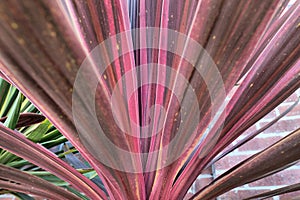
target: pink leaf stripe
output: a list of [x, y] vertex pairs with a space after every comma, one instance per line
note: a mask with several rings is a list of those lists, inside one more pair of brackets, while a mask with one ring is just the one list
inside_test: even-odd
[[2, 165], [0, 165], [0, 187], [7, 190], [25, 193], [49, 199], [60, 199], [79, 200], [80, 198], [76, 196], [72, 193], [60, 187], [54, 185], [42, 179], [13, 168]]
[[[41, 147], [28, 141], [20, 135], [1, 126], [1, 146], [56, 174], [93, 199], [101, 198], [118, 199], [183, 199], [191, 185], [212, 160], [246, 130], [278, 105], [300, 87], [300, 17], [300, 4], [299, 0], [284, 13], [289, 0], [254, 0], [248, 1], [230, 0], [179, 0], [175, 2], [168, 0], [146, 0], [136, 1], [106, 0], [46, 1], [28, 0], [22, 0], [0, 1], [0, 72], [20, 89], [74, 146], [96, 171], [103, 182], [108, 192], [109, 198], [91, 182]], [[195, 197], [212, 198], [242, 183], [238, 175], [244, 176], [251, 174], [244, 182], [248, 182], [267, 175], [267, 171], [257, 171], [253, 175], [249, 164], [252, 160], [262, 163], [282, 147], [286, 148], [293, 138], [296, 145], [299, 140], [297, 131], [279, 143], [228, 172], [234, 179], [226, 174], [212, 185], [199, 192]], [[277, 170], [296, 160], [297, 156], [291, 153], [284, 164], [277, 162], [272, 163], [273, 170]], [[194, 92], [195, 102], [189, 95], [189, 87]], [[25, 144], [26, 155], [17, 147]], [[226, 102], [227, 95], [231, 90], [234, 95]], [[36, 160], [33, 156], [39, 155], [44, 161]], [[90, 120], [95, 113], [96, 123]], [[81, 70], [86, 63], [88, 70]], [[95, 57], [90, 56], [99, 50]], [[98, 130], [99, 125], [105, 134]], [[127, 37], [122, 39], [124, 32]], [[59, 166], [66, 166], [62, 170]], [[187, 80], [187, 84], [181, 80]]]
[[40, 145], [34, 143], [21, 134], [15, 131], [11, 130], [0, 124], [0, 147], [9, 151], [14, 154], [19, 156], [31, 162], [52, 173], [62, 179], [70, 183], [73, 187], [91, 197], [97, 198], [101, 198], [106, 199], [105, 193], [101, 190], [92, 182], [73, 168], [59, 158], [55, 155]]
[[[238, 186], [251, 182], [279, 171], [285, 168], [291, 164], [297, 162], [300, 158], [299, 150], [300, 144], [300, 128], [289, 135], [268, 148], [261, 152], [251, 157], [245, 161], [237, 165], [216, 179], [212, 183], [197, 194], [193, 198], [206, 200], [210, 199], [231, 189]], [[226, 187], [222, 184], [226, 181]]]

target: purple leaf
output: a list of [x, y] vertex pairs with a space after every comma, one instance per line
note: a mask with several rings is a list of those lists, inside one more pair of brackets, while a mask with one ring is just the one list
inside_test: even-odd
[[[28, 126], [36, 124], [41, 122], [45, 120], [46, 119], [43, 115], [32, 113], [21, 113], [19, 117], [18, 121], [16, 125], [16, 128], [19, 128]], [[8, 117], [2, 117], [1, 119], [0, 117], [0, 122], [4, 123], [7, 118]]]
[[[256, 180], [275, 173], [285, 168], [291, 164], [296, 162], [300, 159], [300, 155], [298, 150], [300, 147], [300, 128], [289, 135], [273, 145], [268, 148], [237, 165], [216, 179], [208, 186], [201, 191], [194, 195], [193, 198], [206, 200], [211, 199], [231, 189]], [[226, 186], [222, 185], [226, 182]]]
[[100, 198], [107, 199], [103, 191], [102, 191], [92, 182], [73, 168], [60, 159], [54, 154], [43, 147], [33, 142], [32, 142], [21, 134], [17, 132], [7, 128], [0, 123], [0, 147], [22, 158], [31, 162], [52, 173], [58, 177], [71, 184], [78, 190], [84, 193], [91, 198]]
[[35, 176], [29, 174], [13, 168], [2, 165], [0, 165], [0, 186], [2, 189], [6, 189], [11, 191], [15, 191], [33, 195], [49, 199], [63, 199], [77, 200], [81, 199], [72, 193], [64, 189]]

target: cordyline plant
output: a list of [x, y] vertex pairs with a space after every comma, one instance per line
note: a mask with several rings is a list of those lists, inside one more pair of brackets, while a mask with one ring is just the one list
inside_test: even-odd
[[[0, 186], [3, 190], [18, 192], [19, 196], [29, 198], [24, 193], [51, 199], [183, 199], [191, 186], [201, 172], [228, 152], [223, 152], [234, 140], [298, 89], [300, 85], [300, 0], [289, 7], [289, 0], [251, 0], [247, 1], [233, 0], [91, 0], [2, 0], [0, 4], [0, 76], [18, 88], [23, 94], [15, 92], [5, 81], [1, 83], [0, 97], [1, 107], [5, 105], [1, 114], [0, 137], [1, 154], [9, 158], [6, 165], [0, 165]], [[275, 173], [297, 162], [300, 158], [300, 128], [274, 144], [230, 169], [194, 195], [192, 199], [212, 199], [234, 188]], [[48, 148], [64, 143], [68, 139], [99, 177], [96, 181], [84, 172], [62, 160], [60, 154]], [[24, 101], [23, 93], [53, 124], [58, 130], [53, 129], [47, 120], [39, 124], [44, 119], [38, 114], [26, 114], [22, 108]], [[255, 197], [261, 198], [297, 190], [300, 184], [296, 184]], [[21, 162], [28, 161], [38, 167], [25, 170]], [[68, 190], [63, 189], [55, 182], [59, 179], [68, 183]], [[279, 118], [247, 138], [250, 139], [278, 120]], [[40, 136], [35, 140], [28, 136], [29, 130]], [[47, 180], [41, 173], [52, 175], [56, 181]], [[11, 158], [13, 154], [19, 157]], [[43, 133], [38, 132], [43, 128]]]

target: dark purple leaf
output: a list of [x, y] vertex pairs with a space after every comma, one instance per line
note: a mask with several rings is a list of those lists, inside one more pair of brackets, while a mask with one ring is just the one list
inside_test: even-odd
[[[40, 123], [46, 119], [43, 115], [39, 114], [31, 113], [21, 113], [19, 117], [18, 121], [16, 125], [16, 128], [19, 128], [28, 126], [33, 125], [39, 123]], [[0, 117], [0, 122], [4, 123], [7, 118], [8, 117], [2, 117], [1, 119]]]
[[300, 190], [300, 183], [295, 184], [291, 185], [284, 187], [283, 187], [267, 192], [256, 195], [245, 199], [245, 200], [258, 199], [258, 198], [261, 199], [265, 199], [282, 194], [298, 191]]

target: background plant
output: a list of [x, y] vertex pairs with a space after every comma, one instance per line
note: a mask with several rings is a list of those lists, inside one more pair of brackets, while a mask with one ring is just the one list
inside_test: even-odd
[[[34, 105], [29, 102], [16, 88], [8, 83], [4, 80], [0, 78], [1, 104], [1, 116], [0, 121], [8, 128], [17, 130], [25, 136], [29, 140], [35, 143], [39, 143], [50, 151], [56, 154], [57, 158], [64, 158], [65, 161], [75, 168], [81, 173], [85, 174], [88, 178], [93, 179], [95, 183], [97, 183], [99, 187], [103, 187], [103, 185], [99, 179], [100, 178], [95, 178], [97, 175], [94, 170], [89, 167], [89, 165], [79, 158], [74, 155], [77, 154], [77, 150], [67, 142], [67, 139], [43, 116], [39, 112]], [[33, 175], [37, 176], [58, 186], [65, 187], [82, 198], [86, 198], [77, 191], [69, 187], [69, 183], [62, 180], [51, 173], [43, 170], [43, 169], [5, 150], [1, 150], [0, 159], [1, 164], [7, 166], [6, 168], [2, 166], [1, 172], [2, 176], [7, 176], [7, 170], [14, 170], [8, 167], [12, 167], [26, 172], [29, 174], [21, 174], [22, 178], [30, 180]], [[2, 189], [1, 194], [12, 193], [21, 198], [31, 199], [30, 196], [20, 193], [15, 193], [15, 191], [19, 191], [41, 195], [41, 191], [35, 191], [38, 189], [29, 189], [33, 186], [38, 188], [42, 184], [38, 182], [39, 185], [33, 184], [26, 182], [26, 186], [22, 184], [22, 188], [17, 189], [15, 188], [10, 188], [11, 190]], [[15, 170], [13, 174], [8, 175], [13, 181], [16, 174], [19, 175], [20, 171]], [[48, 191], [49, 184], [48, 182], [42, 182], [43, 189]], [[18, 148], [22, 148], [22, 144], [19, 144]], [[10, 179], [5, 179], [7, 183]], [[56, 188], [59, 192], [61, 189]], [[55, 193], [51, 197], [55, 197]], [[53, 188], [53, 187], [50, 183], [50, 187]], [[60, 196], [56, 196], [57, 199]]]

